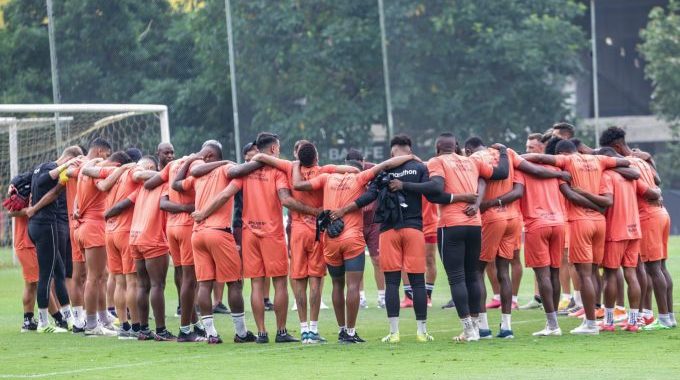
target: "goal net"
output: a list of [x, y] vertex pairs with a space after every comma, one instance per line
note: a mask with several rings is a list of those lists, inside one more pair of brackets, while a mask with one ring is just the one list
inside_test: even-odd
[[[38, 164], [56, 159], [67, 146], [78, 145], [86, 148], [89, 142], [96, 137], [102, 137], [110, 142], [114, 151], [134, 147], [138, 148], [145, 154], [154, 154], [159, 142], [169, 142], [169, 131], [167, 107], [162, 105], [132, 105], [118, 104], [112, 105], [90, 104], [58, 105], [32, 105], [6, 104], [0, 106], [0, 191], [5, 195], [11, 178], [19, 173], [31, 170]], [[0, 248], [12, 248], [12, 222], [3, 208], [0, 217]]]

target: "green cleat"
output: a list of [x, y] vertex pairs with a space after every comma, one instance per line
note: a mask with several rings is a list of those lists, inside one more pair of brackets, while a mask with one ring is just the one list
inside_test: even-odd
[[429, 342], [434, 341], [434, 337], [428, 333], [426, 332], [424, 333], [417, 333], [417, 337], [416, 338], [418, 342]]
[[643, 331], [653, 331], [668, 330], [672, 328], [669, 326], [664, 325], [657, 320], [650, 324], [642, 328]]
[[399, 332], [395, 332], [397, 333], [391, 333], [385, 337], [380, 340], [384, 343], [390, 343], [392, 344], [401, 342], [400, 341], [400, 336]]

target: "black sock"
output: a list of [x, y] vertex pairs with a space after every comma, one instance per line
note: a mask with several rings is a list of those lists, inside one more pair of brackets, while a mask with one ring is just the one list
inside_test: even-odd
[[534, 298], [538, 303], [542, 303], [542, 300], [540, 296], [539, 295], [535, 295]]
[[266, 332], [258, 332], [258, 336], [263, 337], [269, 336], [268, 335], [268, 333]]
[[264, 301], [265, 305], [266, 303], [270, 303], [270, 298], [266, 297], [265, 296]]
[[156, 329], [156, 333], [158, 334], [163, 333], [166, 329], [166, 327], [164, 326], [162, 327], [157, 327]]
[[431, 298], [434, 287], [434, 283], [426, 283], [425, 288], [426, 286], [426, 292], [427, 296]]
[[24, 314], [24, 320], [29, 320], [29, 321], [33, 319], [34, 317], [34, 313], [32, 312], [27, 312], [25, 313]]
[[278, 330], [277, 333], [279, 335], [284, 335], [288, 334], [287, 330], [285, 327], [284, 329]]
[[115, 307], [108, 307], [107, 310], [112, 313], [115, 313]]
[[64, 321], [63, 320], [63, 317], [61, 313], [62, 312], [57, 311], [56, 313], [52, 314], [52, 318], [53, 317], [55, 321], [60, 322]]
[[149, 331], [149, 325], [147, 324], [141, 324], [140, 326], [140, 330], [143, 331]]
[[425, 287], [424, 273], [416, 274], [408, 273], [409, 282], [411, 283], [413, 298], [413, 304], [416, 320], [426, 320], [427, 316], [427, 297]]
[[140, 323], [133, 323], [131, 326], [132, 331], [137, 332], [139, 332], [141, 330], [141, 326]]
[[126, 321], [122, 325], [123, 330], [125, 331], [129, 331], [131, 328], [131, 327], [130, 323]]

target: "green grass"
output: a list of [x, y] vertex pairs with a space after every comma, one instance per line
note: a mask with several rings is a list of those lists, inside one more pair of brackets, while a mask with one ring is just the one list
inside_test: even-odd
[[[359, 312], [358, 332], [369, 342], [363, 345], [343, 346], [334, 343], [337, 331], [332, 309], [321, 311], [320, 331], [332, 342], [322, 346], [280, 345], [275, 344], [238, 346], [230, 342], [220, 345], [143, 342], [65, 335], [20, 334], [22, 280], [19, 268], [12, 267], [8, 251], [1, 251], [0, 259], [0, 378], [44, 377], [49, 378], [233, 378], [241, 376], [252, 378], [378, 378], [403, 379], [426, 378], [483, 378], [496, 377], [524, 379], [539, 379], [557, 376], [629, 379], [673, 379], [680, 375], [680, 329], [664, 332], [629, 334], [618, 333], [593, 337], [562, 336], [558, 338], [536, 339], [530, 335], [544, 326], [544, 318], [541, 310], [513, 312], [513, 327], [516, 339], [507, 341], [494, 340], [468, 344], [454, 344], [450, 338], [461, 331], [455, 312], [438, 308], [450, 298], [443, 269], [436, 283], [433, 308], [429, 309], [428, 326], [437, 341], [426, 344], [415, 343], [415, 323], [412, 310], [402, 310], [402, 343], [389, 347], [378, 340], [388, 332], [385, 310], [375, 308], [375, 294], [370, 264], [367, 264], [366, 282], [370, 308]], [[670, 269], [680, 284], [680, 238], [672, 238], [669, 263]], [[527, 301], [531, 294], [533, 274], [526, 269], [519, 303]], [[233, 331], [229, 316], [217, 316], [217, 326], [223, 336], [230, 337]], [[167, 314], [172, 316], [176, 301], [175, 288], [169, 280], [167, 293]], [[289, 329], [296, 335], [299, 329], [296, 312], [288, 312]], [[567, 331], [579, 324], [577, 320], [565, 317], [560, 320], [563, 330]], [[494, 328], [501, 321], [498, 311], [491, 311], [489, 318]], [[169, 327], [176, 332], [178, 328], [178, 318], [168, 317]], [[273, 332], [274, 314], [267, 313], [267, 327]], [[330, 284], [327, 280], [324, 299], [330, 305]], [[247, 313], [248, 328], [254, 329], [252, 317]]]

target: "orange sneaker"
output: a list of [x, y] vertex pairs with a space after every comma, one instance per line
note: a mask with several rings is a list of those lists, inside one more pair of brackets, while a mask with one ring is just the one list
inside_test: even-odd
[[486, 304], [486, 308], [489, 309], [496, 309], [501, 307], [501, 301], [499, 300], [493, 299], [488, 303]]
[[411, 308], [413, 307], [413, 303], [412, 299], [408, 298], [409, 297], [404, 296], [403, 300], [401, 301], [400, 306], [402, 308]]
[[595, 310], [595, 315], [596, 319], [603, 319], [605, 315], [605, 311], [604, 308], [599, 308]]
[[601, 332], [615, 332], [615, 326], [613, 325], [602, 324], [599, 328]]
[[617, 322], [622, 322], [627, 320], [628, 316], [626, 310], [626, 309], [615, 308], [614, 313], [614, 321]]
[[570, 317], [581, 317], [585, 315], [585, 311], [583, 307], [579, 307], [578, 309], [567, 315]]

